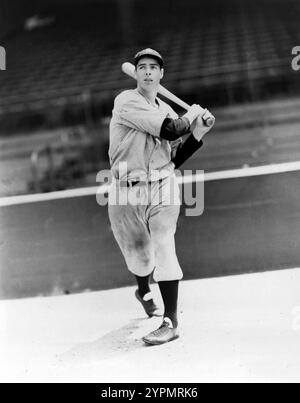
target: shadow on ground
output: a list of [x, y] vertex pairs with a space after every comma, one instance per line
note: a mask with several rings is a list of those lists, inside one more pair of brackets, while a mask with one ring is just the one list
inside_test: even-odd
[[86, 343], [82, 343], [75, 346], [69, 351], [56, 357], [60, 361], [96, 361], [110, 359], [125, 354], [129, 353], [138, 349], [145, 348], [147, 347], [140, 337], [133, 334], [140, 330], [141, 325], [145, 323], [148, 319], [142, 318], [137, 318], [131, 320], [128, 324], [118, 329], [112, 331], [106, 334], [99, 339], [98, 340]]

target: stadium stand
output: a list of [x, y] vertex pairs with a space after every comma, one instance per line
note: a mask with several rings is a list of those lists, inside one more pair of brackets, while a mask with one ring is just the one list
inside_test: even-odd
[[[150, 40], [152, 46], [159, 49], [166, 57], [168, 73], [165, 83], [170, 87], [185, 93], [210, 89], [216, 86], [231, 88], [237, 86], [253, 97], [258, 96], [258, 92], [265, 92], [268, 81], [271, 86], [275, 78], [278, 83], [285, 78], [287, 87], [289, 82], [295, 82], [296, 78], [291, 68], [291, 49], [299, 42], [298, 20], [300, 12], [299, 3], [293, 0], [275, 1], [263, 0], [259, 2], [230, 0], [226, 2], [217, 0], [199, 5], [199, 1], [188, 1], [188, 6], [178, 1], [153, 2], [151, 9], [147, 9], [147, 19], [143, 18], [144, 3], [140, 1], [133, 3], [131, 20], [138, 22], [135, 32], [134, 43], [130, 46], [124, 46], [121, 28], [117, 18], [116, 2], [54, 10], [55, 21], [52, 25], [29, 31], [22, 30], [4, 44], [10, 57], [9, 70], [0, 76], [0, 112], [18, 111], [30, 107], [40, 109], [53, 100], [62, 105], [70, 100], [82, 102], [81, 95], [85, 92], [91, 92], [102, 98], [111, 98], [113, 92], [131, 85], [131, 81], [124, 76], [120, 70], [120, 64], [136, 51], [139, 46], [148, 45]], [[253, 88], [260, 84], [261, 88]]]

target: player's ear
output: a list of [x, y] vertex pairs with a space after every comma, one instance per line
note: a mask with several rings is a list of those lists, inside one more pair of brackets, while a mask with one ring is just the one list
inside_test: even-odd
[[160, 79], [162, 79], [164, 75], [164, 70], [165, 69], [161, 68], [161, 72]]
[[134, 72], [134, 78], [136, 79], [137, 78], [136, 73], [137, 75], [137, 68], [135, 65]]

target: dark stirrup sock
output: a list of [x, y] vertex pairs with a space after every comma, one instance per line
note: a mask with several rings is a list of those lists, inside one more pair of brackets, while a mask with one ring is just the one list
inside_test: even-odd
[[143, 298], [144, 296], [145, 295], [151, 291], [150, 289], [149, 282], [150, 277], [149, 275], [144, 277], [135, 276], [137, 281], [138, 286], [138, 290], [141, 297]]
[[177, 309], [178, 299], [179, 280], [176, 280], [172, 281], [168, 281], [158, 282], [165, 308], [164, 318], [165, 317], [167, 317], [172, 321], [174, 329], [178, 327]]

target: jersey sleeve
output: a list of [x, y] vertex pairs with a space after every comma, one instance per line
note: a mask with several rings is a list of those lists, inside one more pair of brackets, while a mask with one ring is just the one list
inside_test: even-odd
[[199, 141], [191, 134], [186, 140], [185, 142], [181, 142], [178, 146], [176, 150], [172, 155], [172, 159], [171, 160], [174, 164], [176, 169], [180, 167], [182, 165], [199, 149], [203, 146], [203, 140]]
[[169, 141], [173, 141], [187, 134], [190, 134], [190, 125], [188, 119], [184, 117], [175, 119], [169, 118], [167, 117], [164, 121], [161, 128], [160, 136], [165, 139]]
[[156, 137], [160, 137], [161, 128], [164, 121], [168, 114], [166, 111], [157, 110], [150, 105], [145, 104], [141, 103], [137, 97], [126, 97], [117, 97], [115, 101], [114, 110], [114, 114], [118, 116], [119, 123], [141, 132], [149, 134]]

